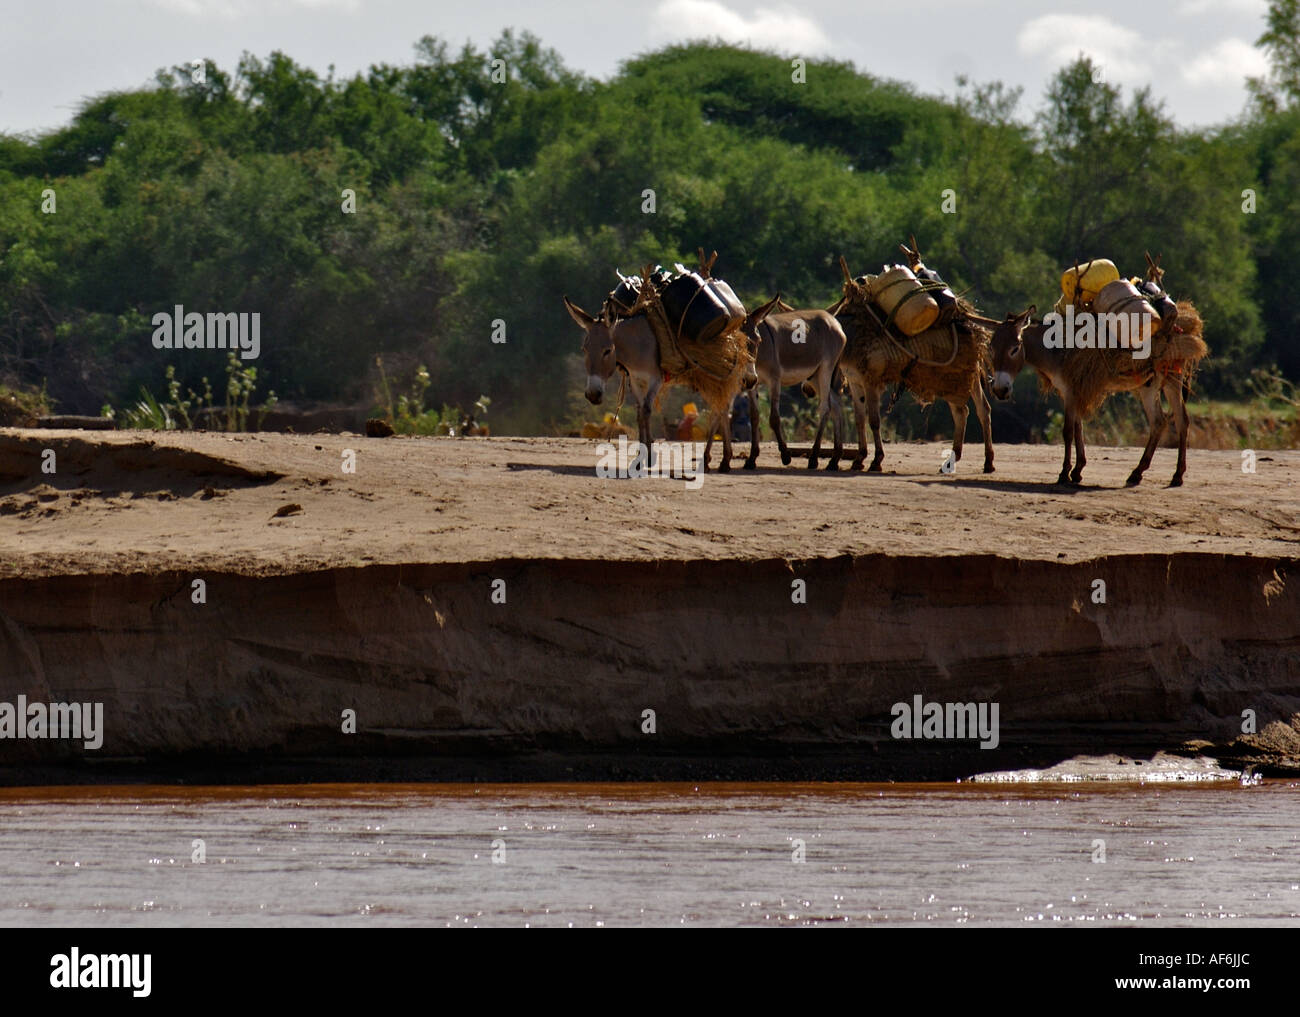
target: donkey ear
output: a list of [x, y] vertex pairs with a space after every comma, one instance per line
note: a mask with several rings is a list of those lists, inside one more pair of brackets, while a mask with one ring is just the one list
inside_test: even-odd
[[747, 316], [745, 324], [747, 329], [753, 329], [765, 319], [771, 312], [775, 310], [781, 299], [781, 294], [779, 293], [770, 301], [751, 312]]
[[587, 330], [594, 324], [596, 319], [575, 304], [565, 295], [563, 299], [564, 304], [570, 316], [580, 328]]

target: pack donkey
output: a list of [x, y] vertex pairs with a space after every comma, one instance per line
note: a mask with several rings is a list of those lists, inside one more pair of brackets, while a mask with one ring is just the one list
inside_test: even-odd
[[[789, 465], [792, 458], [783, 433], [780, 415], [781, 388], [800, 383], [806, 396], [818, 395], [820, 402], [820, 416], [813, 448], [807, 462], [810, 469], [817, 468], [821, 442], [828, 417], [833, 421], [834, 452], [826, 468], [835, 471], [842, 456], [842, 420], [839, 390], [842, 380], [836, 370], [847, 341], [843, 329], [833, 315], [821, 309], [797, 310], [782, 302], [780, 311], [770, 313], [759, 323], [756, 367], [758, 383], [767, 387], [770, 397], [769, 423], [775, 435], [783, 464]], [[751, 449], [744, 468], [753, 470], [759, 453], [760, 424], [758, 419], [757, 384], [748, 389], [751, 426]]]
[[[989, 403], [981, 381], [988, 368], [987, 353], [990, 333], [972, 307], [963, 301], [967, 322], [933, 327], [903, 343], [894, 338], [866, 305], [865, 276], [853, 279], [843, 257], [839, 258], [844, 280], [844, 296], [830, 308], [846, 333], [847, 345], [839, 364], [854, 403], [859, 451], [850, 468], [862, 470], [866, 452], [865, 422], [869, 420], [876, 450], [868, 472], [881, 472], [884, 453], [880, 432], [882, 398], [888, 385], [895, 384], [912, 392], [923, 403], [942, 397], [948, 404], [954, 421], [953, 452], [956, 461], [961, 458], [969, 412], [968, 401], [973, 401], [984, 436], [984, 473], [994, 473], [994, 455]], [[921, 261], [914, 245], [902, 249], [916, 265]], [[916, 350], [931, 351], [931, 357], [922, 356]]]
[[[1188, 301], [1177, 302], [1177, 319], [1153, 341], [1147, 360], [1135, 362], [1130, 356], [1106, 357], [1106, 351], [1089, 348], [1048, 348], [1043, 340], [1048, 327], [1042, 322], [1031, 322], [1034, 306], [1018, 314], [1010, 314], [995, 328], [992, 343], [993, 366], [992, 393], [999, 399], [1010, 399], [1014, 379], [1027, 363], [1037, 371], [1044, 388], [1059, 393], [1064, 409], [1064, 457], [1057, 484], [1079, 486], [1086, 461], [1082, 422], [1114, 392], [1135, 391], [1142, 405], [1150, 429], [1141, 459], [1127, 479], [1126, 486], [1138, 485], [1171, 418], [1178, 434], [1178, 458], [1169, 487], [1181, 486], [1186, 467], [1188, 416], [1185, 404], [1195, 367], [1209, 352], [1201, 336], [1203, 326], [1199, 315]], [[1071, 467], [1072, 445], [1077, 454], [1077, 462]], [[1161, 405], [1162, 393], [1170, 408], [1167, 412]]]
[[[645, 313], [619, 318], [612, 313], [607, 301], [599, 316], [592, 316], [564, 295], [564, 304], [571, 317], [584, 332], [582, 348], [587, 379], [584, 393], [589, 402], [597, 406], [602, 402], [606, 385], [617, 370], [621, 372], [636, 401], [638, 436], [648, 455], [653, 456], [650, 420], [657, 398], [665, 384], [685, 384], [685, 379], [666, 378], [660, 362], [659, 343]], [[710, 400], [710, 424], [703, 465], [707, 471], [714, 433], [721, 431], [724, 449], [719, 471], [729, 472], [731, 457], [731, 407], [738, 388], [725, 397]], [[760, 341], [758, 326], [777, 304], [779, 297], [747, 314], [742, 329], [750, 345]], [[752, 374], [754, 366], [750, 362], [745, 373]]]

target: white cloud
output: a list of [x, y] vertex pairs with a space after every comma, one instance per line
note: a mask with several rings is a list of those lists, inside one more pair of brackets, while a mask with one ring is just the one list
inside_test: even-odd
[[1211, 13], [1220, 14], [1226, 11], [1244, 14], [1261, 16], [1268, 10], [1268, 0], [1182, 0], [1178, 5], [1178, 13], [1193, 16]]
[[276, 14], [301, 10], [319, 10], [334, 9], [347, 12], [357, 11], [360, 7], [360, 0], [149, 0], [154, 6], [169, 11], [195, 17], [240, 18], [256, 14]]
[[749, 18], [715, 0], [662, 0], [654, 12], [652, 30], [659, 39], [694, 39], [719, 37], [729, 42], [747, 43], [760, 48], [774, 49], [795, 54], [826, 53], [832, 49], [831, 40], [812, 19], [790, 7], [755, 9]]
[[[1169, 79], [1174, 74], [1193, 87], [1242, 88], [1247, 77], [1266, 74], [1269, 64], [1264, 54], [1245, 40], [1235, 37], [1224, 38], [1206, 49], [1174, 39], [1154, 39], [1102, 16], [1053, 14], [1036, 17], [1024, 25], [1017, 36], [1017, 48], [1022, 55], [1043, 60], [1052, 68], [1069, 64], [1083, 52], [1100, 65], [1105, 80], [1141, 84]], [[1216, 0], [1225, 5], [1239, 4], [1243, 0]], [[1196, 6], [1200, 0], [1190, 0], [1184, 7]]]
[[1246, 41], [1236, 38], [1229, 38], [1223, 40], [1182, 67], [1182, 78], [1191, 85], [1212, 86], [1240, 86], [1247, 77], [1267, 75], [1269, 64], [1266, 55]]
[[1017, 48], [1022, 55], [1042, 59], [1054, 68], [1072, 63], [1082, 52], [1098, 64], [1105, 80], [1148, 84], [1157, 77], [1157, 64], [1175, 50], [1177, 44], [1170, 40], [1154, 40], [1100, 15], [1048, 14], [1032, 19], [1023, 26], [1017, 36]]

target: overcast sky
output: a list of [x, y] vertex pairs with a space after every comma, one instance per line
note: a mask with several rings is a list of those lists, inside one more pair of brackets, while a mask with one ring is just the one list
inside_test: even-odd
[[876, 75], [908, 81], [927, 93], [953, 93], [955, 74], [1025, 86], [1023, 113], [1038, 105], [1051, 72], [1083, 51], [1100, 61], [1106, 78], [1126, 87], [1149, 84], [1183, 125], [1216, 123], [1235, 117], [1245, 104], [1244, 79], [1267, 66], [1253, 44], [1262, 31], [1266, 0], [1101, 0], [1053, 5], [1045, 0], [801, 0], [797, 3], [739, 0], [431, 0], [0, 0], [0, 132], [37, 131], [64, 124], [87, 95], [147, 84], [157, 69], [204, 56], [231, 70], [244, 49], [263, 56], [277, 48], [322, 74], [331, 63], [344, 76], [378, 62], [409, 63], [414, 42], [425, 33], [440, 36], [457, 48], [467, 39], [484, 48], [505, 26], [530, 30], [561, 53], [570, 67], [605, 78], [627, 57], [671, 41], [701, 37], [745, 41], [794, 56], [833, 56]]

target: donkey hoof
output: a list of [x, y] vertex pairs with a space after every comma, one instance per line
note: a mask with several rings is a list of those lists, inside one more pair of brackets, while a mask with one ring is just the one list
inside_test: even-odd
[[725, 473], [729, 473], [731, 470], [731, 465], [728, 459], [724, 458], [718, 467], [718, 472]]
[[874, 473], [883, 473], [882, 460], [874, 460], [871, 464], [867, 472]]
[[789, 466], [792, 460], [792, 455], [787, 451], [783, 450], [781, 454], [782, 465]]
[[865, 468], [865, 459], [854, 459], [850, 466], [850, 470], [855, 471], [863, 471]]
[[1142, 479], [1142, 473], [1135, 471], [1126, 479], [1125, 486], [1127, 487], [1131, 487], [1139, 485]]
[[996, 471], [992, 461], [991, 460], [985, 462], [983, 470], [984, 474], [990, 474]]
[[1056, 483], [1061, 486], [1070, 486], [1070, 476], [1068, 472], [1063, 470], [1058, 477]]
[[743, 469], [748, 470], [756, 470], [756, 460], [752, 458], [749, 458], [745, 461]]
[[818, 458], [816, 457], [810, 456], [808, 460], [807, 467], [810, 470], [816, 470], [818, 466]]
[[839, 468], [839, 458], [832, 458], [825, 467], [826, 471], [831, 472], [838, 472]]
[[1183, 484], [1182, 475], [1175, 475], [1171, 480], [1168, 486], [1172, 488], [1175, 487], [1181, 487]]
[[1074, 486], [1081, 486], [1081, 470], [1074, 470], [1070, 476], [1070, 483]]

